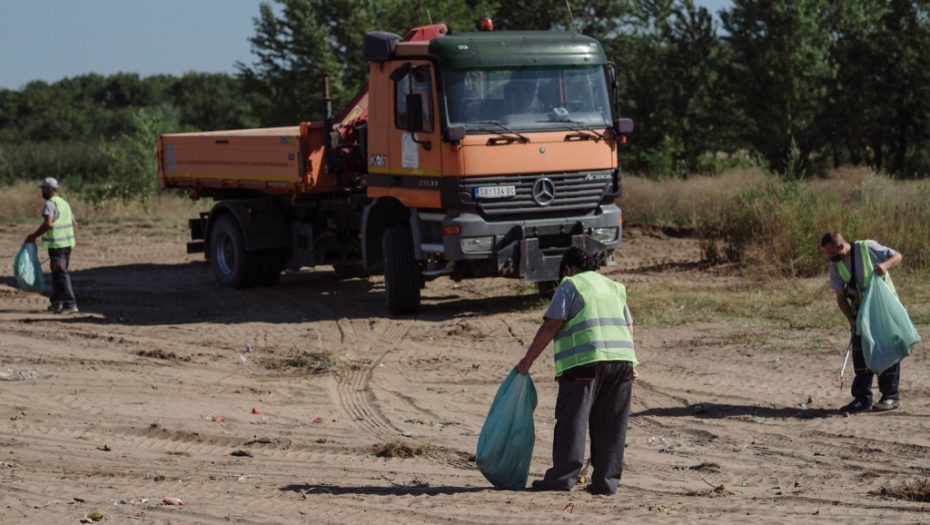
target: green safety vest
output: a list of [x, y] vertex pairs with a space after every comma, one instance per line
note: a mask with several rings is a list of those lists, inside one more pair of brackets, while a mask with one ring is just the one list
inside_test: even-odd
[[69, 205], [65, 200], [58, 196], [54, 196], [49, 199], [57, 206], [59, 213], [58, 218], [53, 221], [51, 229], [44, 234], [41, 239], [41, 245], [46, 248], [67, 248], [75, 246], [75, 242], [72, 211]]
[[561, 376], [566, 369], [599, 361], [629, 361], [635, 366], [639, 364], [635, 357], [633, 340], [624, 316], [624, 306], [626, 302], [626, 289], [623, 285], [592, 271], [587, 271], [565, 279], [571, 282], [584, 300], [585, 306], [577, 316], [565, 323], [554, 339], [554, 353], [556, 377]]
[[[861, 301], [864, 296], [865, 291], [869, 286], [874, 272], [874, 268], [867, 245], [867, 241], [857, 241], [856, 243], [859, 247], [861, 259], [861, 265], [863, 269], [863, 283], [864, 289], [859, 291], [857, 303]], [[850, 284], [852, 277], [844, 262], [840, 261], [835, 263], [839, 274], [845, 283]], [[883, 279], [892, 293], [897, 293], [891, 278], [890, 273], [886, 271]], [[858, 310], [858, 304], [854, 304], [854, 308]]]

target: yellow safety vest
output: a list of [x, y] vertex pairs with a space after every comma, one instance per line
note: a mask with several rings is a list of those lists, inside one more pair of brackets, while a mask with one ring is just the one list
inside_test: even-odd
[[577, 316], [565, 323], [554, 339], [554, 353], [556, 377], [561, 376], [566, 369], [599, 361], [629, 361], [635, 366], [639, 364], [635, 357], [633, 340], [624, 316], [624, 307], [626, 300], [626, 289], [623, 285], [592, 271], [587, 271], [565, 279], [570, 281], [584, 300], [585, 306]]
[[58, 196], [55, 196], [48, 199], [56, 205], [59, 212], [58, 218], [53, 221], [51, 229], [44, 234], [41, 239], [41, 246], [48, 248], [69, 248], [75, 246], [75, 242], [72, 211], [69, 205], [65, 200]]

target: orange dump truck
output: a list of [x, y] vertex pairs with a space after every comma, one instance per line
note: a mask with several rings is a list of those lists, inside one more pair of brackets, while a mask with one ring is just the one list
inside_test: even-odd
[[633, 127], [631, 120], [619, 118], [616, 72], [596, 40], [571, 32], [488, 32], [451, 34], [444, 24], [412, 29], [405, 38], [380, 31], [364, 36], [363, 57], [370, 63], [368, 84], [334, 120], [327, 106], [324, 121], [279, 128], [161, 135], [158, 140], [160, 181], [162, 188], [188, 188], [192, 198], [212, 197], [216, 203], [210, 212], [190, 221], [192, 239], [188, 252], [204, 252], [221, 284], [237, 288], [276, 283], [283, 269], [332, 265], [340, 279], [384, 273], [388, 311], [395, 315], [418, 312], [423, 283], [444, 275], [457, 280], [498, 275], [533, 282], [556, 281], [560, 256], [570, 246], [579, 246], [608, 265], [621, 240], [622, 214], [615, 201], [622, 191], [616, 150]]

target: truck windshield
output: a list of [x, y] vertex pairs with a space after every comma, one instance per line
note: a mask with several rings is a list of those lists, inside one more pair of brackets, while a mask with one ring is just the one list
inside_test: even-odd
[[449, 125], [464, 125], [467, 130], [497, 132], [500, 128], [487, 124], [494, 121], [514, 130], [534, 130], [579, 128], [579, 124], [593, 128], [604, 128], [610, 126], [611, 110], [604, 73], [599, 65], [584, 68], [547, 69], [477, 69], [461, 71], [444, 71], [443, 76]]

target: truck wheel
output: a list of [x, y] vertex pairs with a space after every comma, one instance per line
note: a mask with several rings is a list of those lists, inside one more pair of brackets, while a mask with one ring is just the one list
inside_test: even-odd
[[254, 285], [258, 278], [258, 272], [261, 261], [260, 252], [249, 252], [245, 250], [245, 245], [242, 233], [236, 220], [232, 215], [224, 215], [219, 218], [212, 229], [210, 242], [212, 267], [217, 280], [224, 286], [235, 288], [246, 288]]
[[258, 285], [269, 287], [277, 284], [284, 269], [286, 264], [286, 252], [284, 248], [276, 248], [262, 251], [258, 281]]
[[420, 304], [420, 281], [417, 262], [414, 257], [413, 239], [409, 227], [405, 225], [387, 227], [382, 240], [384, 259], [384, 271], [387, 306], [390, 313], [394, 315], [401, 315], [418, 313]]
[[370, 272], [366, 270], [360, 265], [334, 265], [334, 270], [338, 280], [344, 280], [354, 278], [369, 278]]

